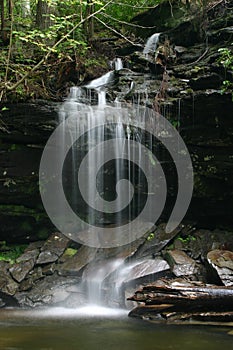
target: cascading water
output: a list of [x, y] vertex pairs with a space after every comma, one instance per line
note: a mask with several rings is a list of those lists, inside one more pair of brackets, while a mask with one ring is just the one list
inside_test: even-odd
[[158, 43], [160, 35], [160, 33], [155, 33], [150, 37], [149, 37], [146, 43], [144, 48], [143, 53], [146, 58], [151, 54], [151, 55], [155, 54], [155, 53]]
[[114, 64], [115, 62], [115, 70], [117, 71], [123, 69], [123, 64], [121, 58], [118, 57], [116, 58]]
[[[141, 159], [142, 151], [140, 147], [132, 151], [131, 140], [140, 137], [138, 130], [130, 130], [130, 122], [131, 116], [122, 107], [120, 101], [109, 106], [106, 102], [106, 88], [114, 79], [114, 71], [110, 71], [101, 77], [94, 80], [82, 88], [78, 87], [72, 87], [69, 96], [62, 106], [59, 113], [61, 122], [72, 116], [77, 116], [73, 122], [71, 135], [72, 141], [72, 147], [67, 156], [63, 171], [65, 192], [73, 211], [84, 217], [91, 225], [110, 225], [115, 227], [115, 234], [119, 236], [122, 232], [116, 227], [124, 222], [129, 223], [140, 210], [144, 203], [143, 192], [146, 192], [146, 184], [139, 168], [132, 163], [134, 158]], [[109, 259], [103, 263], [92, 266], [84, 273], [83, 282], [90, 303], [101, 304], [103, 283], [110, 271], [114, 271], [123, 264], [123, 259]], [[90, 152], [92, 147], [108, 139], [113, 141], [114, 158], [106, 163], [103, 149], [96, 153]], [[88, 152], [88, 159], [86, 163], [84, 187], [81, 191], [78, 187], [79, 176], [78, 171], [80, 163]], [[88, 91], [95, 90], [98, 96], [98, 105], [92, 105]], [[83, 127], [83, 123], [88, 123], [88, 131], [78, 143], [76, 141]], [[104, 200], [101, 208], [94, 210], [96, 201], [101, 196]], [[115, 59], [115, 70], [123, 69], [121, 59]], [[145, 117], [140, 112], [139, 124], [145, 123]], [[124, 179], [128, 179], [127, 183], [122, 190], [119, 184], [124, 183]], [[132, 182], [137, 189], [136, 193], [133, 197]], [[65, 148], [65, 136], [62, 134], [62, 143]], [[96, 127], [94, 122], [98, 118], [100, 126]], [[100, 169], [98, 164], [105, 164]], [[93, 186], [97, 186], [98, 194], [96, 190]], [[122, 245], [126, 243], [122, 240]]]
[[[187, 155], [187, 149], [181, 141], [179, 150], [177, 147], [178, 136], [166, 119], [157, 114], [152, 110], [141, 104], [140, 97], [133, 103], [122, 104], [117, 98], [114, 103], [109, 103], [106, 96], [107, 90], [114, 83], [117, 76], [113, 70], [81, 87], [72, 87], [69, 96], [61, 107], [59, 115], [61, 124], [59, 141], [62, 159], [58, 161], [58, 173], [62, 167], [62, 184], [64, 193], [61, 197], [64, 203], [56, 213], [59, 220], [54, 220], [62, 232], [70, 232], [69, 237], [83, 244], [94, 248], [97, 253], [96, 260], [85, 268], [82, 278], [82, 287], [89, 299], [89, 303], [102, 304], [107, 284], [112, 284], [108, 290], [113, 292], [109, 299], [113, 300], [120, 283], [125, 277], [124, 273], [120, 273], [124, 264], [124, 255], [108, 255], [108, 249], [101, 248], [117, 248], [128, 245], [140, 238], [151, 229], [163, 211], [167, 194], [166, 180], [160, 162], [153, 156], [153, 151], [157, 152], [160, 147], [165, 144], [177, 165], [183, 155]], [[186, 169], [190, 165], [188, 157], [182, 163], [177, 176], [183, 180], [178, 184], [186, 194], [190, 190], [188, 176], [182, 173], [182, 168]], [[146, 56], [156, 45], [160, 34], [154, 34], [148, 41], [144, 51]], [[172, 222], [180, 222], [179, 211], [175, 207], [171, 214]], [[59, 194], [55, 199], [52, 194], [48, 209], [53, 208], [59, 200]], [[115, 69], [123, 69], [121, 60], [116, 60]], [[56, 174], [56, 162], [47, 164]], [[120, 276], [119, 281], [111, 279], [114, 274]], [[92, 96], [98, 97], [98, 104], [93, 103]], [[102, 256], [98, 255], [99, 249], [102, 250]], [[178, 209], [185, 203], [183, 199]], [[131, 270], [128, 264], [127, 273]], [[171, 224], [172, 230], [175, 224]], [[59, 192], [62, 187], [58, 186]]]

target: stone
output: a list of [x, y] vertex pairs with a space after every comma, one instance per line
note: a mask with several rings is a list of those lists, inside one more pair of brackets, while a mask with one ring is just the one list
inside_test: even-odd
[[42, 251], [39, 255], [38, 260], [37, 258], [36, 264], [45, 264], [57, 261], [59, 257], [57, 254], [47, 250], [48, 251]]
[[125, 297], [130, 289], [139, 284], [151, 281], [168, 275], [169, 277], [170, 271], [169, 266], [166, 261], [159, 257], [153, 259], [148, 259], [130, 262], [126, 262], [125, 264], [119, 264], [119, 267], [116, 269], [110, 269], [107, 264], [105, 269], [103, 270], [104, 284], [102, 282], [102, 289], [106, 291], [106, 295], [109, 295], [108, 301], [108, 305], [112, 307], [129, 307], [131, 303], [127, 303]]
[[119, 287], [121, 284], [128, 285], [133, 285], [151, 280], [151, 278], [156, 279], [163, 277], [168, 274], [169, 274], [170, 268], [166, 261], [158, 257], [154, 259], [148, 259], [141, 261], [137, 261], [131, 264], [125, 264], [125, 265], [118, 274], [115, 282]]
[[233, 286], [233, 252], [231, 251], [216, 249], [216, 250], [209, 251], [207, 255], [207, 259], [210, 265], [217, 273], [220, 279], [225, 286]]
[[36, 262], [36, 264], [45, 264], [57, 261], [58, 259], [63, 253], [67, 247], [69, 242], [69, 240], [67, 237], [60, 233], [53, 233], [48, 239], [42, 247], [38, 258]]
[[23, 254], [18, 258], [17, 257], [17, 262], [19, 263], [23, 262], [21, 263], [28, 261], [33, 261], [35, 263], [37, 258], [39, 254], [39, 249], [28, 249], [26, 250], [25, 250]]
[[171, 268], [171, 270], [176, 277], [185, 276], [189, 276], [194, 275], [198, 273], [198, 267], [195, 261], [191, 258], [183, 251], [175, 249], [176, 250], [169, 250], [164, 254], [164, 258], [166, 259], [169, 264]]
[[134, 257], [138, 250], [145, 241], [147, 239], [144, 237], [142, 237], [138, 239], [129, 244], [123, 246], [112, 248], [98, 249], [95, 259], [96, 260], [100, 260], [104, 261], [108, 259], [123, 259], [124, 262], [133, 258], [135, 258]]
[[165, 229], [166, 228], [166, 224], [162, 223], [156, 229], [152, 230], [152, 236], [148, 235], [147, 239], [144, 242], [138, 249], [134, 254], [134, 258], [138, 259], [145, 258], [152, 258], [168, 244], [177, 234], [181, 232], [184, 227], [183, 225], [179, 225], [176, 229], [171, 232], [167, 233]]
[[33, 268], [34, 266], [35, 259], [29, 259], [31, 260], [24, 261], [14, 264], [14, 266], [9, 269], [11, 275], [14, 279], [15, 280], [20, 283], [28, 274]]
[[43, 275], [52, 275], [55, 271], [56, 270], [55, 265], [54, 263], [50, 264], [49, 264], [43, 267], [42, 270]]
[[11, 296], [15, 295], [15, 294], [18, 289], [18, 283], [13, 280], [10, 276], [10, 275], [5, 272], [2, 271], [1, 273], [0, 280], [0, 291], [6, 294]]
[[86, 246], [81, 246], [83, 247], [79, 248], [76, 254], [70, 257], [67, 257], [65, 262], [62, 264], [58, 264], [56, 269], [57, 269], [59, 275], [63, 276], [74, 275], [80, 275], [83, 268], [95, 258], [97, 251], [97, 249]]
[[76, 278], [66, 277], [57, 276], [56, 274], [52, 276], [48, 276], [44, 279], [40, 280], [28, 291], [21, 292], [16, 294], [15, 296], [21, 306], [26, 307], [34, 307], [50, 305], [58, 305], [61, 303], [65, 302], [66, 298], [68, 298], [70, 294], [67, 290], [71, 285], [75, 285], [80, 281]]
[[42, 268], [40, 267], [38, 267], [29, 272], [28, 276], [21, 282], [19, 287], [19, 291], [23, 291], [30, 290], [37, 282], [38, 281], [44, 278], [45, 276], [42, 271]]

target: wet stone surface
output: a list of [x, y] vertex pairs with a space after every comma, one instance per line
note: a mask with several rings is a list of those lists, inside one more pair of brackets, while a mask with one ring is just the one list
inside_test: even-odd
[[66, 248], [69, 242], [69, 239], [63, 235], [59, 233], [55, 233], [51, 236], [50, 236], [41, 249], [41, 252], [36, 262], [38, 264], [44, 264], [53, 262], [57, 260], [62, 255]]
[[198, 267], [195, 261], [191, 258], [183, 251], [175, 249], [176, 250], [168, 250], [165, 254], [164, 256], [171, 268], [171, 270], [176, 277], [185, 276], [195, 275], [198, 271]]
[[223, 284], [226, 286], [233, 286], [233, 253], [232, 251], [222, 250], [217, 249], [210, 251], [207, 255], [207, 259], [211, 267], [215, 270]]

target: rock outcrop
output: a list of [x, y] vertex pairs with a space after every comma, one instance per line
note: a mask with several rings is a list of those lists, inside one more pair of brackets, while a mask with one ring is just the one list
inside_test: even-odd
[[[92, 301], [89, 297], [90, 292], [100, 294], [101, 302], [108, 306], [127, 307], [131, 308], [137, 305], [125, 301], [128, 297], [132, 296], [135, 290], [152, 283], [162, 278], [173, 279], [178, 277], [180, 282], [188, 284], [196, 283], [200, 285], [213, 284], [220, 287], [224, 285], [232, 288], [232, 262], [233, 240], [229, 240], [232, 236], [231, 232], [199, 230], [184, 225], [172, 233], [169, 240], [165, 230], [165, 225], [161, 224], [150, 233], [128, 245], [116, 248], [100, 249], [81, 246], [59, 233], [52, 234], [47, 240], [30, 243], [14, 263], [0, 262], [1, 277], [0, 282], [0, 307], [18, 305], [23, 307], [56, 306], [76, 307]], [[163, 232], [167, 242], [156, 248], [156, 236], [161, 237]], [[232, 250], [213, 249], [217, 247], [224, 247], [225, 241]], [[209, 263], [216, 274], [211, 273]], [[147, 252], [146, 256], [142, 257], [141, 252]], [[208, 238], [212, 237], [212, 242]]]

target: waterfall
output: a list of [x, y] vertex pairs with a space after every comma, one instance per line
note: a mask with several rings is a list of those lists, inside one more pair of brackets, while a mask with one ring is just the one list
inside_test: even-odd
[[[82, 87], [71, 87], [69, 96], [60, 108], [60, 123], [72, 116], [72, 127], [69, 133], [72, 140], [72, 147], [65, 162], [63, 171], [65, 192], [70, 205], [75, 213], [79, 212], [81, 207], [81, 215], [92, 225], [101, 226], [110, 225], [115, 227], [115, 236], [118, 241], [122, 232], [118, 226], [131, 221], [144, 204], [144, 200], [139, 190], [146, 191], [146, 184], [139, 168], [131, 163], [135, 159], [141, 159], [142, 151], [141, 147], [132, 150], [131, 139], [138, 139], [138, 129], [131, 130], [131, 114], [137, 114], [138, 124], [145, 124], [145, 117], [138, 106], [136, 111], [122, 107], [120, 102], [116, 100], [112, 105], [106, 101], [106, 88], [114, 78], [114, 71], [111, 71]], [[102, 304], [104, 297], [104, 282], [109, 274], [124, 264], [122, 259], [107, 259], [99, 263], [95, 263], [87, 268], [83, 276], [83, 287], [91, 304]], [[95, 147], [106, 140], [111, 140], [111, 148], [113, 152], [112, 160], [106, 161], [105, 156], [106, 150], [100, 148], [97, 153], [92, 151]], [[92, 89], [98, 94], [98, 105], [93, 105], [89, 93]], [[82, 132], [84, 124], [88, 124], [88, 132], [77, 142], [78, 137]], [[88, 153], [83, 172], [78, 170], [82, 159]], [[115, 62], [115, 69], [121, 69], [122, 61], [118, 58]], [[67, 135], [61, 135], [61, 143], [64, 149]], [[78, 184], [80, 177], [84, 179], [81, 191]], [[99, 127], [95, 127], [95, 120], [98, 120]], [[132, 188], [132, 184], [137, 190], [135, 194]], [[96, 211], [96, 203], [101, 203]], [[99, 168], [99, 164], [104, 165]], [[94, 245], [89, 241], [90, 245]]]
[[144, 48], [143, 53], [147, 59], [149, 54], [155, 54], [155, 53], [159, 39], [160, 35], [160, 33], [154, 33], [153, 35], [148, 38]]
[[111, 83], [114, 79], [114, 71], [110, 71], [108, 72], [102, 76], [98, 78], [93, 80], [85, 86], [86, 88], [91, 89], [96, 89], [102, 87], [104, 87]]
[[[55, 129], [54, 139], [59, 145], [59, 152], [53, 142], [49, 143], [49, 152], [45, 154], [47, 178], [41, 193], [46, 209], [61, 232], [69, 232], [68, 237], [86, 246], [94, 248], [95, 260], [84, 269], [82, 279], [82, 285], [88, 298], [89, 303], [102, 304], [105, 299], [106, 288], [114, 294], [108, 298], [113, 300], [117, 290], [108, 287], [110, 275], [123, 269], [124, 259], [131, 256], [131, 244], [139, 239], [151, 229], [160, 216], [164, 208], [167, 195], [166, 178], [159, 159], [154, 156], [153, 151], [161, 150], [161, 145], [168, 150], [176, 166], [179, 183], [179, 189], [176, 202], [170, 216], [166, 229], [170, 232], [180, 223], [187, 210], [192, 192], [192, 167], [187, 148], [177, 132], [167, 120], [158, 113], [142, 104], [139, 95], [136, 102], [124, 104], [116, 98], [114, 102], [109, 102], [108, 88], [115, 82], [115, 69], [81, 87], [71, 87], [69, 96], [60, 108], [59, 117], [60, 125]], [[159, 34], [154, 34], [148, 41], [144, 50], [146, 55], [156, 44]], [[114, 253], [108, 254], [111, 249], [116, 249], [126, 245], [125, 255]], [[119, 284], [126, 276], [118, 273], [120, 280], [113, 283], [119, 289]], [[116, 68], [122, 67], [120, 61], [116, 60]], [[93, 93], [98, 97], [98, 103], [92, 99]], [[51, 178], [54, 186], [51, 191]]]
[[115, 70], [117, 71], [123, 69], [123, 64], [121, 58], [116, 58], [115, 61]]

